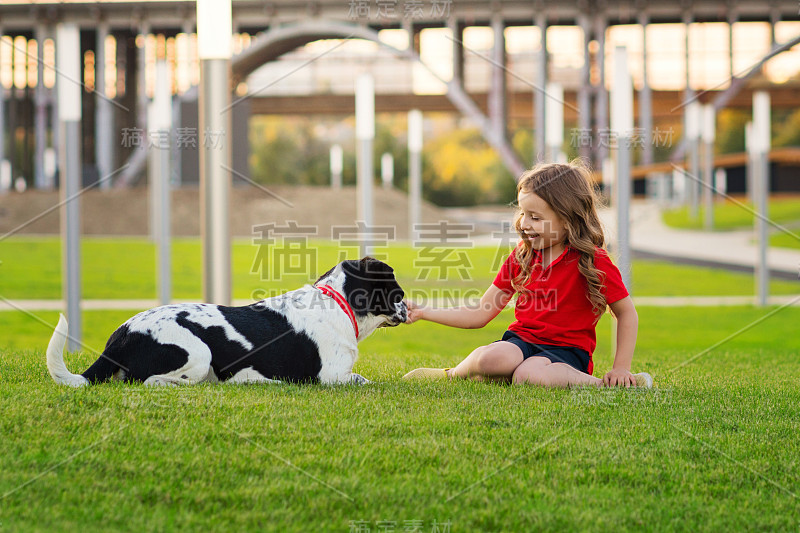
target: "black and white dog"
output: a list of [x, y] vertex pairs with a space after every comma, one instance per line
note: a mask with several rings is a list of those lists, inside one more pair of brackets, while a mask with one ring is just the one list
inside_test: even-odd
[[314, 284], [243, 307], [229, 307], [210, 304], [179, 304], [157, 307], [133, 316], [111, 335], [101, 356], [81, 375], [70, 373], [64, 364], [63, 352], [68, 330], [67, 322], [62, 315], [47, 348], [47, 366], [52, 377], [57, 383], [78, 387], [113, 378], [129, 381], [142, 381], [147, 385], [193, 384], [204, 381], [222, 381], [232, 383], [295, 381], [314, 381], [326, 384], [369, 382], [351, 371], [359, 353], [356, 344], [380, 327], [396, 326], [406, 321], [407, 313], [403, 291], [396, 280], [392, 268], [381, 261], [366, 257], [361, 260], [345, 260], [320, 277]]

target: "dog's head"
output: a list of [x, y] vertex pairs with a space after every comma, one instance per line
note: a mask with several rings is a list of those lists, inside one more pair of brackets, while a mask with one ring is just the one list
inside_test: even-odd
[[393, 269], [385, 263], [369, 256], [359, 260], [348, 260], [344, 261], [319, 278], [316, 283], [325, 282], [341, 292], [353, 310], [360, 327], [364, 333], [361, 339], [379, 327], [393, 327], [405, 322], [407, 317], [407, 309], [404, 300], [404, 292], [396, 280]]

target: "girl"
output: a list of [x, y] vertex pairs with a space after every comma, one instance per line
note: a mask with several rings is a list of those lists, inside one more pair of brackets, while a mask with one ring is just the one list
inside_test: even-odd
[[[617, 269], [604, 249], [605, 239], [596, 209], [596, 200], [588, 169], [576, 163], [539, 165], [523, 174], [517, 186], [518, 213], [515, 218], [515, 227], [522, 240], [503, 264], [494, 281], [482, 297], [479, 307], [431, 308], [408, 302], [408, 325], [420, 319], [460, 328], [481, 328], [498, 315], [514, 295], [518, 295], [515, 312], [516, 319], [499, 341], [476, 349], [454, 368], [444, 369], [419, 368], [406, 374], [405, 379], [467, 378], [475, 380], [498, 380], [558, 387], [582, 385], [652, 387], [652, 379], [648, 373], [631, 374], [630, 369], [638, 328], [638, 315]], [[617, 342], [613, 367], [602, 379], [592, 376], [592, 354], [596, 345], [595, 327], [608, 305], [617, 321]]]

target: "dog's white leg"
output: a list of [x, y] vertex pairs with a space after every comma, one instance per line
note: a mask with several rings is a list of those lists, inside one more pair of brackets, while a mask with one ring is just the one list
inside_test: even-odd
[[170, 375], [153, 375], [146, 379], [143, 383], [146, 386], [171, 386], [173, 387], [184, 383], [181, 382], [184, 381]]
[[353, 384], [362, 385], [371, 383], [371, 381], [356, 373], [349, 372], [335, 376], [330, 376], [326, 378], [320, 378], [320, 383], [330, 385]]
[[214, 372], [211, 368], [211, 353], [210, 349], [203, 341], [196, 337], [192, 336], [187, 343], [185, 341], [182, 347], [190, 354], [186, 364], [182, 367], [170, 372], [163, 374], [150, 376], [144, 381], [144, 385], [153, 386], [161, 386], [194, 385], [208, 378]]
[[236, 374], [226, 381], [228, 383], [238, 384], [255, 383], [281, 383], [281, 381], [267, 378], [258, 372], [251, 367], [239, 370]]
[[371, 381], [357, 373], [352, 373], [350, 376], [350, 382], [354, 384], [363, 385], [371, 383]]

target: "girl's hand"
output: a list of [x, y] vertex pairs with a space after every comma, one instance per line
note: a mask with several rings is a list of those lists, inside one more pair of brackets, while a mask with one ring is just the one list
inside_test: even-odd
[[423, 307], [411, 301], [406, 300], [407, 313], [407, 317], [406, 324], [411, 324], [422, 318], [423, 313], [424, 309]]
[[628, 387], [635, 386], [635, 379], [629, 370], [614, 368], [603, 376], [603, 382], [604, 386], [621, 386]]

